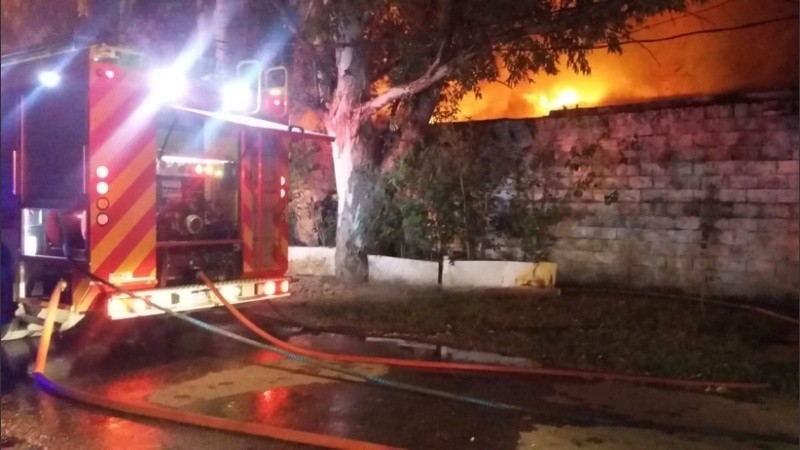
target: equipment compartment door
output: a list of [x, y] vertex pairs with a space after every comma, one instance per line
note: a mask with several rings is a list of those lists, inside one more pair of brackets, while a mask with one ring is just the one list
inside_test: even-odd
[[287, 154], [285, 148], [279, 139], [261, 131], [248, 130], [243, 133], [243, 145], [241, 187], [241, 208], [243, 251], [243, 267], [245, 276], [273, 276], [282, 275], [288, 269], [288, 262], [286, 234], [285, 202], [288, 195], [285, 185], [286, 181]]

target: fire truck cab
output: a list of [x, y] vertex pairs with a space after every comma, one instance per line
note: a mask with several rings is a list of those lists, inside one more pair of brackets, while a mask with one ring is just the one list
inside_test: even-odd
[[[329, 136], [286, 124], [286, 70], [265, 70], [252, 61], [241, 64], [236, 79], [223, 83], [209, 79], [191, 79], [179, 68], [156, 69], [139, 53], [103, 45], [12, 55], [2, 58], [2, 148], [4, 160], [11, 164], [13, 210], [3, 212], [18, 224], [17, 283], [18, 313], [30, 318], [60, 280], [67, 281], [58, 318], [62, 330], [71, 327], [89, 311], [98, 311], [113, 320], [163, 313], [141, 300], [134, 299], [92, 279], [91, 274], [163, 307], [182, 312], [206, 309], [220, 305], [196, 276], [200, 270], [210, 277], [230, 302], [239, 303], [289, 296], [286, 208], [288, 203], [288, 140], [293, 139], [332, 140]], [[35, 334], [36, 323], [27, 327]]]

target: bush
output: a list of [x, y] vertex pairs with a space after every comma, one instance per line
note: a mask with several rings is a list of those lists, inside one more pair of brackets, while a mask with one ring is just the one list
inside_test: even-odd
[[[446, 255], [452, 258], [485, 259], [494, 251], [510, 241], [518, 241], [523, 259], [533, 261], [544, 260], [555, 241], [554, 226], [572, 214], [568, 203], [582, 196], [587, 189], [595, 188], [595, 168], [602, 163], [600, 146], [595, 144], [562, 153], [551, 149], [498, 151], [479, 129], [452, 124], [428, 127], [419, 145], [401, 159], [393, 171], [383, 176], [378, 185], [374, 207], [370, 214], [370, 252], [392, 256], [433, 259]], [[607, 203], [615, 200], [613, 192], [606, 195]]]

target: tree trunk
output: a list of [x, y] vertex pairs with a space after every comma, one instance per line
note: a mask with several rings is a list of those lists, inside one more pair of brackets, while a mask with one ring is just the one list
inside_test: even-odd
[[229, 31], [229, 25], [239, 6], [238, 0], [216, 0], [213, 16], [214, 36], [215, 72], [224, 76], [229, 75], [232, 69], [230, 50], [233, 47], [230, 42], [231, 38]]
[[369, 170], [372, 138], [364, 129], [370, 126], [369, 118], [362, 117], [361, 110], [362, 103], [369, 93], [369, 86], [366, 79], [366, 67], [365, 54], [354, 46], [363, 31], [355, 10], [341, 16], [337, 38], [340, 43], [336, 51], [337, 83], [326, 120], [326, 127], [337, 136], [332, 148], [338, 200], [338, 217], [335, 259], [336, 275], [348, 281], [363, 282], [368, 281], [368, 268], [366, 250], [366, 228], [363, 222], [372, 198], [370, 194], [374, 186]]
[[375, 184], [375, 171], [369, 169], [369, 165], [366, 157], [370, 152], [371, 143], [362, 138], [338, 139], [334, 149], [334, 165], [338, 198], [338, 220], [336, 240], [335, 265], [337, 276], [351, 282], [366, 282], [369, 276], [366, 243], [368, 228], [365, 218], [372, 205], [373, 198], [372, 194]]

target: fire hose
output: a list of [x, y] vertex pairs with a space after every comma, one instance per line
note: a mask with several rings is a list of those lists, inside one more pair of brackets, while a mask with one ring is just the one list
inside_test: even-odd
[[350, 450], [362, 449], [369, 450], [390, 450], [396, 447], [339, 437], [250, 422], [245, 422], [179, 411], [174, 409], [160, 407], [141, 401], [120, 401], [94, 394], [90, 392], [55, 382], [46, 376], [46, 363], [55, 322], [55, 315], [64, 285], [63, 281], [58, 283], [50, 298], [33, 372], [33, 377], [37, 385], [48, 393], [103, 408], [153, 419], [159, 419], [206, 428], [281, 440], [327, 448]]
[[691, 380], [602, 372], [563, 369], [520, 367], [499, 365], [416, 360], [323, 352], [293, 345], [270, 334], [247, 318], [223, 296], [213, 283], [204, 273], [200, 272], [198, 276], [235, 318], [243, 325], [261, 338], [280, 349], [309, 357], [327, 361], [378, 364], [416, 369], [453, 372], [457, 371], [466, 372], [567, 377], [588, 380], [618, 381], [685, 388], [722, 388], [744, 390], [757, 390], [769, 387], [768, 383], [752, 383]]
[[[46, 362], [55, 322], [55, 315], [65, 283], [61, 281], [57, 285], [50, 298], [33, 374], [35, 381], [45, 391], [83, 402], [118, 411], [154, 418], [211, 428], [279, 439], [331, 448], [354, 449], [366, 449], [393, 448], [371, 443], [283, 428], [262, 425], [182, 412], [155, 406], [142, 402], [123, 402], [106, 398], [78, 389], [57, 383], [45, 376]], [[289, 359], [367, 381], [388, 388], [453, 400], [495, 409], [530, 412], [529, 409], [514, 405], [472, 397], [400, 382], [377, 376], [365, 374], [288, 351], [250, 339], [156, 304], [150, 300], [123, 289], [81, 268], [83, 273], [96, 281], [132, 298], [143, 300], [150, 306], [202, 329], [257, 348], [275, 353]]]
[[[131, 414], [197, 426], [330, 448], [351, 449], [388, 449], [393, 447], [367, 442], [250, 422], [244, 422], [163, 408], [144, 402], [124, 402], [100, 396], [72, 387], [57, 383], [46, 376], [46, 361], [55, 321], [55, 316], [64, 282], [57, 285], [50, 299], [33, 375], [38, 386], [49, 393], [100, 407]], [[254, 347], [274, 352], [287, 358], [355, 377], [386, 387], [500, 409], [533, 412], [528, 408], [475, 398], [398, 382], [379, 377], [363, 374], [312, 359], [332, 360], [345, 362], [366, 362], [408, 367], [452, 371], [472, 371], [481, 369], [485, 372], [506, 373], [524, 373], [544, 375], [562, 375], [576, 372], [571, 371], [532, 369], [474, 364], [449, 363], [329, 354], [296, 347], [272, 337], [282, 345], [299, 351], [291, 351], [258, 342], [152, 303], [149, 299], [142, 298], [92, 274], [87, 272], [90, 277], [132, 298], [141, 298], [152, 307], [206, 330]], [[590, 417], [572, 417], [573, 421], [594, 425], [613, 422], [595, 415]], [[707, 385], [752, 388], [767, 386], [745, 383], [723, 383], [703, 382]], [[209, 287], [229, 310], [238, 312], [211, 283]], [[589, 378], [600, 378], [604, 375], [619, 375], [587, 372], [577, 372]], [[201, 273], [200, 277], [208, 284], [210, 280]], [[690, 382], [693, 386], [700, 382], [689, 380], [676, 380]], [[259, 328], [250, 322], [252, 332]], [[649, 381], [651, 377], [633, 377], [645, 379], [639, 381]], [[239, 317], [249, 321], [239, 313]]]

